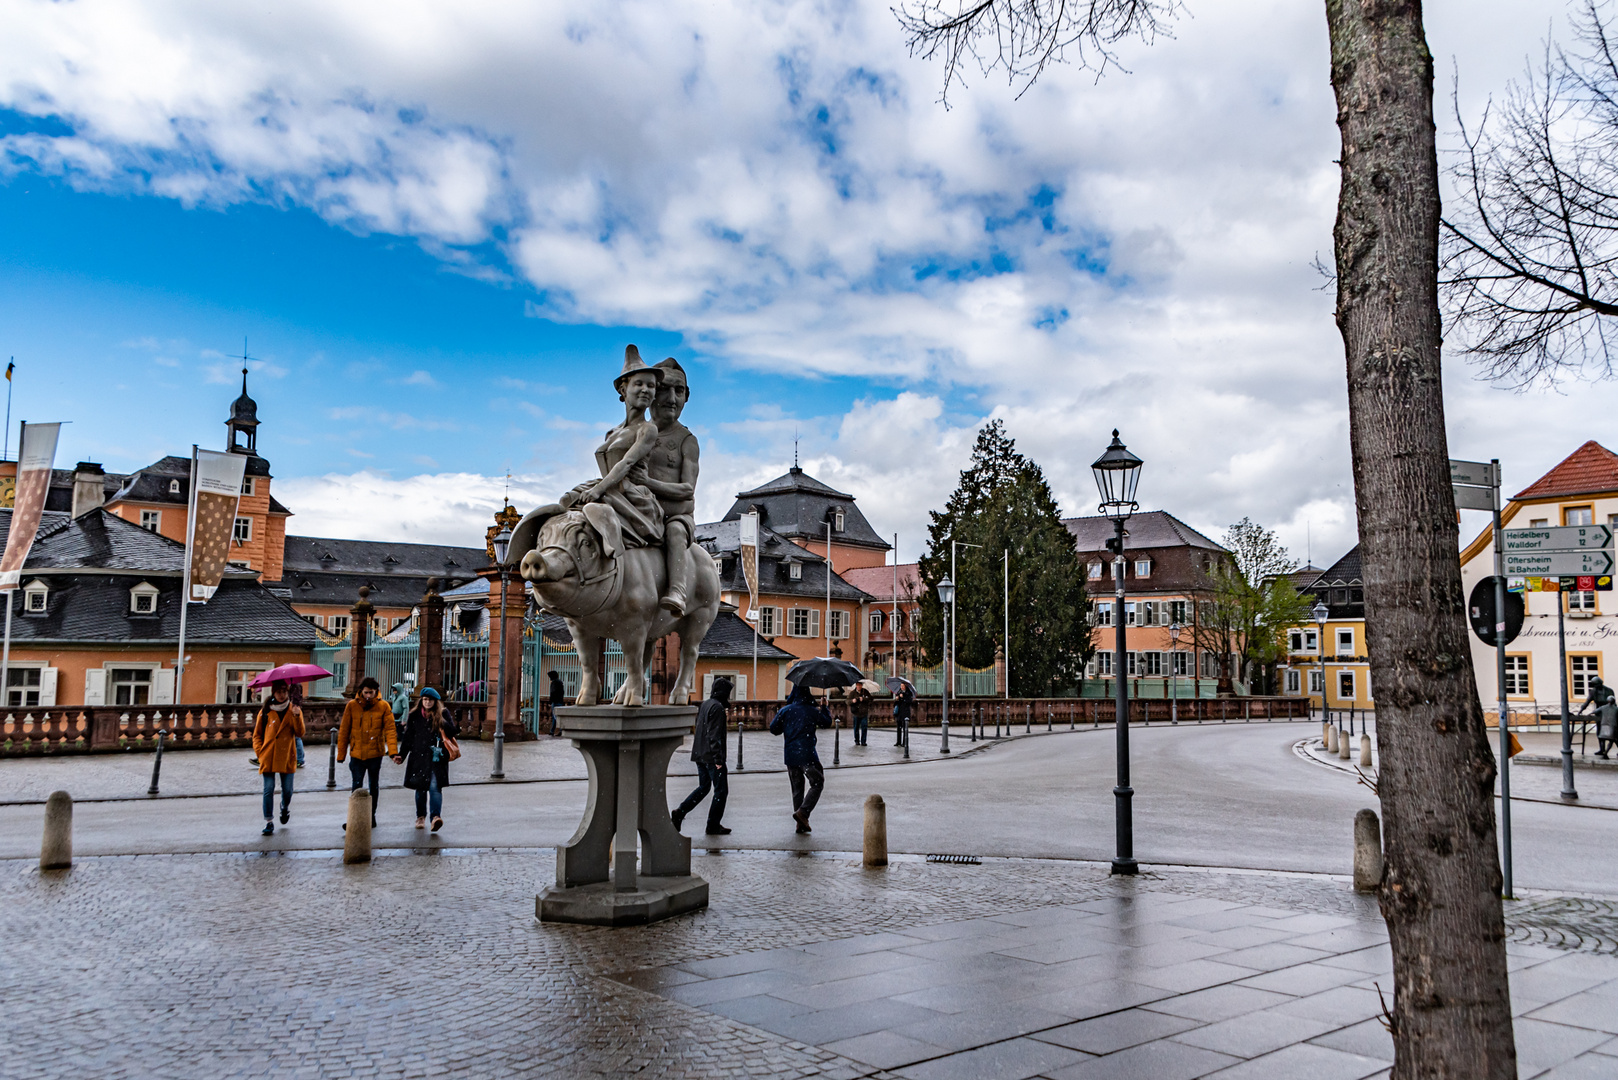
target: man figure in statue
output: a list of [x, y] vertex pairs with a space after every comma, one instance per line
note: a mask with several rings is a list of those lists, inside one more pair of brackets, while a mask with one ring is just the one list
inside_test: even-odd
[[671, 357], [655, 365], [663, 374], [650, 415], [658, 430], [657, 440], [646, 462], [646, 477], [644, 484], [659, 500], [665, 515], [664, 543], [668, 585], [659, 605], [678, 616], [684, 616], [688, 603], [688, 550], [694, 531], [694, 494], [699, 472], [699, 451], [697, 438], [679, 420], [689, 397], [688, 383], [682, 367]]

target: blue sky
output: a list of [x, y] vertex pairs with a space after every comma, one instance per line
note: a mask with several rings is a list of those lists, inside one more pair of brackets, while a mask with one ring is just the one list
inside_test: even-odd
[[[291, 1], [268, 11], [181, 0], [23, 2], [10, 11], [0, 61], [0, 352], [18, 358], [14, 419], [72, 419], [59, 456], [124, 469], [221, 439], [245, 336], [267, 455], [299, 532], [471, 542], [506, 490], [523, 509], [585, 478], [595, 442], [618, 408], [610, 386], [626, 342], [686, 364], [695, 390], [687, 418], [704, 442], [702, 516], [718, 516], [736, 491], [784, 470], [797, 440], [807, 469], [857, 496], [873, 523], [913, 559], [930, 509], [943, 504], [982, 421], [995, 416], [1046, 470], [1065, 511], [1089, 512], [1095, 496], [1087, 467], [1115, 425], [1148, 463], [1141, 495], [1214, 535], [1243, 515], [1277, 528], [1297, 554], [1328, 562], [1354, 541], [1341, 348], [1312, 260], [1330, 252], [1337, 142], [1319, 4], [1258, 0], [1196, 5], [1167, 40], [1124, 48], [1127, 74], [1053, 69], [1021, 99], [1000, 81], [972, 78], [941, 108], [937, 67], [908, 56], [888, 8], [849, 0], [525, 5]], [[1513, 395], [1481, 384], [1452, 356], [1447, 412], [1455, 455], [1504, 458], [1508, 483], [1526, 484], [1600, 427], [1567, 428], [1569, 402], [1594, 418], [1618, 405], [1607, 383]], [[1491, 0], [1429, 7], [1429, 34], [1442, 71], [1460, 73], [1462, 110], [1475, 116], [1561, 12]]]

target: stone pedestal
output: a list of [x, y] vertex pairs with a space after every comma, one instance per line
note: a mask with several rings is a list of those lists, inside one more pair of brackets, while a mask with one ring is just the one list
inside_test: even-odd
[[557, 849], [556, 883], [536, 897], [536, 914], [542, 921], [612, 925], [644, 924], [707, 906], [709, 885], [690, 871], [690, 840], [674, 828], [668, 807], [666, 780], [669, 761], [693, 726], [696, 710], [692, 706], [568, 706], [556, 710], [559, 732], [568, 737], [585, 757], [589, 775], [589, 788], [583, 820], [573, 837]]

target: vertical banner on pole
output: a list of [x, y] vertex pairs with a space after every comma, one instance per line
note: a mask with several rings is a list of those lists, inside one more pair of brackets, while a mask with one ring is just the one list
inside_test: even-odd
[[5, 553], [0, 558], [0, 590], [10, 591], [19, 588], [22, 568], [37, 534], [49, 487], [60, 427], [60, 423], [30, 424], [23, 423], [15, 493]]
[[227, 566], [247, 461], [245, 455], [196, 449], [188, 521], [186, 596], [192, 602], [205, 602], [212, 598]]

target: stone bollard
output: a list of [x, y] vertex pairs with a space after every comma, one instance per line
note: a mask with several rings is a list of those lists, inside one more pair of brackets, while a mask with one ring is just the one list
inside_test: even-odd
[[1353, 879], [1354, 889], [1359, 892], [1374, 892], [1378, 887], [1383, 875], [1383, 860], [1379, 818], [1375, 811], [1370, 809], [1362, 809], [1356, 813], [1354, 824], [1354, 842]]
[[353, 791], [348, 801], [348, 815], [345, 835], [343, 861], [347, 864], [370, 862], [372, 855], [371, 802], [368, 790], [361, 789]]
[[885, 803], [880, 795], [872, 794], [866, 799], [864, 809], [864, 841], [863, 864], [869, 867], [884, 866], [888, 865], [888, 850], [886, 828]]
[[1339, 745], [1339, 758], [1342, 760], [1349, 760], [1351, 756], [1351, 741], [1352, 737], [1345, 731], [1339, 733], [1338, 743]]
[[1331, 729], [1331, 725], [1328, 721], [1322, 723], [1322, 737], [1321, 742], [1324, 747], [1328, 742]]
[[1336, 753], [1338, 750], [1338, 741], [1336, 727], [1328, 727], [1325, 742], [1325, 748], [1328, 753]]
[[39, 866], [43, 870], [66, 869], [72, 866], [72, 823], [73, 805], [71, 796], [66, 791], [55, 791], [46, 800], [42, 846]]
[[1367, 768], [1372, 767], [1372, 747], [1371, 740], [1368, 734], [1362, 734], [1360, 737], [1359, 766]]

